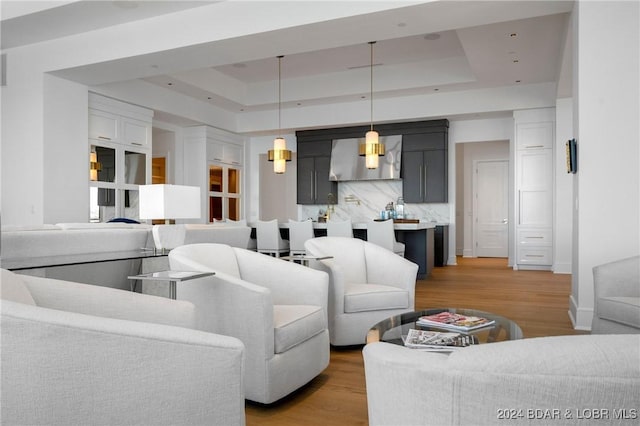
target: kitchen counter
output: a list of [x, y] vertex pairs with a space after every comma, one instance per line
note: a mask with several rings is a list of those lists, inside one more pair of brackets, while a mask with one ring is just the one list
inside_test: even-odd
[[[435, 222], [421, 222], [417, 223], [393, 223], [397, 241], [401, 242], [405, 244], [405, 258], [417, 264], [419, 268], [417, 277], [424, 280], [431, 272], [435, 264], [435, 231], [438, 224]], [[354, 237], [366, 240], [367, 222], [354, 222], [352, 225], [354, 232]], [[317, 237], [326, 236], [327, 222], [313, 222], [314, 234]], [[289, 222], [283, 222], [278, 224], [281, 232], [282, 238], [289, 239]], [[252, 234], [255, 239], [255, 225], [249, 224], [253, 229]]]
[[[438, 225], [433, 222], [420, 222], [418, 223], [394, 223], [394, 229], [398, 231], [401, 230], [411, 231], [412, 230], [433, 229]], [[355, 230], [367, 230], [367, 222], [354, 222], [351, 227]], [[327, 229], [327, 222], [317, 222], [313, 221], [313, 229]], [[278, 224], [281, 229], [289, 229], [289, 222], [283, 222]]]

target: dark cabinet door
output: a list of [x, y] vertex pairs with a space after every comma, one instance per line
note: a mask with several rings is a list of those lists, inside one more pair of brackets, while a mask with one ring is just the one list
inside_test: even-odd
[[405, 202], [410, 203], [422, 203], [424, 199], [423, 159], [422, 152], [406, 152], [402, 154], [403, 190], [403, 197]]
[[432, 150], [423, 152], [424, 184], [424, 203], [446, 203], [448, 198], [447, 171], [447, 164], [446, 151], [442, 150]]
[[297, 204], [328, 204], [328, 194], [331, 193], [337, 198], [337, 182], [329, 181], [330, 161], [330, 157], [321, 156], [323, 157], [308, 157], [298, 158], [297, 163]]
[[313, 157], [297, 158], [297, 204], [315, 204], [315, 183], [314, 179], [315, 171], [315, 162]]
[[328, 204], [328, 196], [330, 192], [333, 195], [337, 201], [337, 182], [329, 180], [330, 162], [330, 157], [315, 157], [315, 198], [316, 204]]
[[402, 159], [403, 177], [403, 197], [405, 202], [412, 203], [446, 203], [448, 198], [447, 171], [447, 159], [446, 150], [428, 150], [419, 152], [405, 152]]

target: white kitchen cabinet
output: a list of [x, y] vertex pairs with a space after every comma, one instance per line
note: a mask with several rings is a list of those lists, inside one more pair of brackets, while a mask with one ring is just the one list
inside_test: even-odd
[[89, 97], [88, 126], [88, 139], [90, 156], [87, 163], [88, 168], [95, 167], [89, 174], [90, 204], [90, 221], [106, 221], [115, 217], [139, 218], [138, 187], [151, 182], [151, 143], [153, 111], [113, 99], [91, 93]]
[[554, 180], [553, 169], [554, 115], [553, 108], [544, 110], [524, 111], [514, 114], [515, 122], [515, 164], [516, 208], [515, 269], [534, 269], [551, 270], [553, 261], [553, 184]]
[[153, 111], [148, 109], [95, 94], [89, 93], [89, 139], [104, 141], [126, 145], [151, 148], [152, 123]]

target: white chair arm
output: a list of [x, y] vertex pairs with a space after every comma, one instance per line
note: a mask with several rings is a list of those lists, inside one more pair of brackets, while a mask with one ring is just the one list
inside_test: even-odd
[[37, 305], [42, 307], [104, 317], [171, 325], [190, 328], [194, 328], [195, 322], [194, 308], [192, 304], [149, 295], [140, 294], [123, 290], [53, 279], [28, 276], [22, 276]]
[[322, 306], [326, 313], [329, 278], [327, 274], [295, 263], [276, 259], [259, 253], [243, 250], [236, 250], [236, 256], [242, 279], [265, 287], [271, 291], [273, 303], [280, 305], [301, 305], [299, 304]]
[[2, 395], [3, 423], [12, 424], [105, 424], [119, 425], [140, 424], [244, 424], [243, 360], [244, 352], [242, 343], [237, 339], [188, 329], [154, 324], [97, 317], [2, 301], [2, 335], [3, 343]]

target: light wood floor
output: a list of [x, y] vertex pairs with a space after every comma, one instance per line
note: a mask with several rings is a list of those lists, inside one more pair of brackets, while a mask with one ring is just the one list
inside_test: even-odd
[[[508, 267], [506, 259], [478, 258], [458, 258], [458, 265], [436, 268], [428, 279], [418, 281], [416, 287], [416, 309], [443, 307], [471, 308], [492, 312], [516, 321], [522, 329], [525, 338], [555, 335], [582, 334], [572, 328], [568, 315], [571, 286], [571, 277], [544, 271], [515, 271]], [[329, 425], [368, 425], [362, 346], [343, 348], [332, 347], [330, 365], [326, 370], [307, 385], [277, 403], [268, 406], [246, 402], [246, 422], [248, 426], [291, 425], [325, 426]]]

